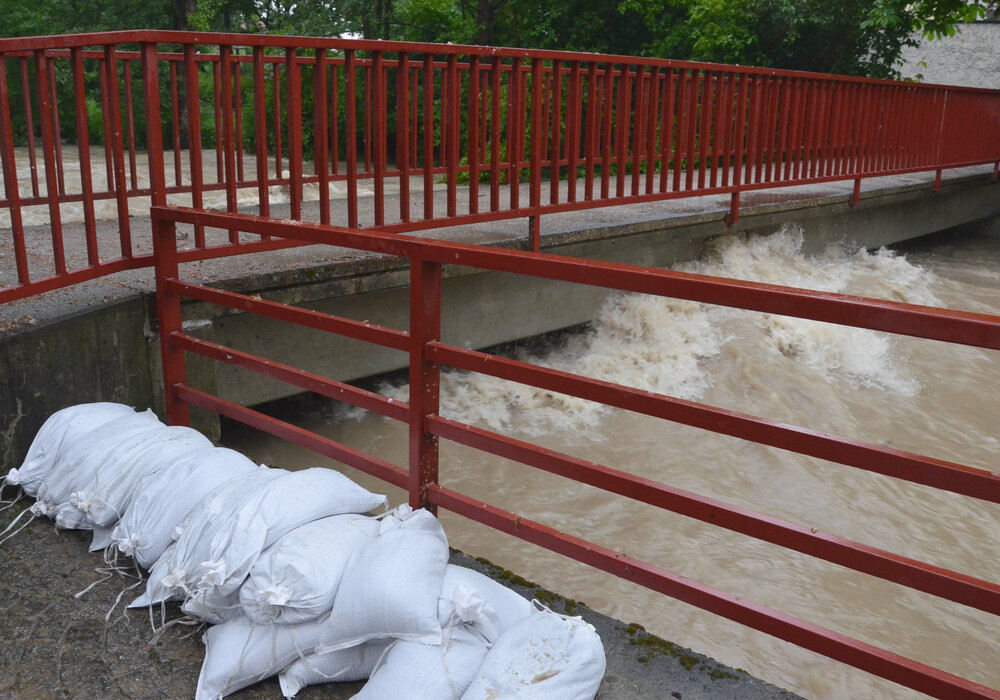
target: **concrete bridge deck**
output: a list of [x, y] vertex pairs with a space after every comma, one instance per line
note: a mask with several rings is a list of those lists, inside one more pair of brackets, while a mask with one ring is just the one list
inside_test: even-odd
[[[150, 268], [113, 275], [0, 306], [0, 434], [3, 438], [0, 467], [16, 465], [38, 427], [51, 412], [71, 403], [110, 399], [140, 406], [159, 405], [162, 390], [152, 302], [153, 274]], [[833, 241], [856, 247], [875, 247], [966, 224], [994, 225], [1000, 215], [1000, 185], [991, 181], [992, 168], [986, 166], [946, 171], [940, 192], [932, 193], [933, 172], [865, 180], [860, 203], [850, 207], [851, 182], [822, 183], [759, 193], [746, 193], [737, 230], [768, 232], [787, 222], [805, 227], [807, 252], [819, 252]], [[408, 320], [406, 261], [325, 246], [311, 246], [190, 263], [181, 267], [185, 279], [264, 296], [271, 299], [405, 330]], [[700, 256], [705, 238], [731, 231], [723, 224], [730, 198], [718, 195], [546, 215], [540, 219], [544, 252], [661, 267]], [[604, 290], [556, 283], [464, 269], [447, 269], [444, 292], [445, 341], [483, 348], [589, 322], [605, 295]], [[184, 307], [191, 333], [346, 382], [404, 367], [406, 358], [396, 351], [370, 346], [360, 353], [358, 342], [194, 302]], [[191, 358], [188, 379], [205, 390], [251, 405], [291, 395], [296, 389], [262, 377], [251, 380], [238, 369]], [[418, 234], [466, 242], [526, 248], [527, 221], [519, 219], [438, 229]], [[67, 224], [65, 237], [70, 261], [86, 261], [81, 224]], [[50, 232], [37, 226], [28, 237], [35, 266], [44, 266]], [[149, 218], [130, 219], [139, 254], [149, 246]], [[100, 222], [100, 239], [105, 247], [118, 242], [116, 223]], [[344, 220], [345, 199], [333, 199], [333, 221]], [[304, 219], [318, 218], [318, 202], [304, 203]], [[361, 220], [370, 215], [373, 197], [360, 199]], [[203, 416], [202, 428], [211, 435], [217, 427], [213, 417]], [[386, 212], [398, 209], [392, 194], [387, 196]], [[436, 191], [436, 206], [444, 207], [444, 191]], [[272, 214], [280, 218], [288, 210], [278, 205]]]

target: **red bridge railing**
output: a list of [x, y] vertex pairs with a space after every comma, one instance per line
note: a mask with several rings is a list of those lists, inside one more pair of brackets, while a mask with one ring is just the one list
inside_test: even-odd
[[[149, 238], [128, 217], [169, 201], [201, 208], [214, 192], [225, 197], [216, 206], [232, 212], [249, 205], [261, 214], [398, 233], [459, 224], [526, 217], [533, 247], [539, 249], [539, 217], [547, 213], [731, 192], [730, 223], [738, 218], [740, 192], [833, 180], [854, 180], [856, 200], [863, 178], [991, 163], [1000, 167], [1000, 92], [711, 64], [576, 53], [448, 45], [271, 36], [135, 31], [0, 40], [0, 143], [4, 189], [0, 209], [9, 212], [11, 233], [0, 274], [0, 303], [118, 271], [152, 265]], [[187, 260], [270, 249], [291, 243], [230, 233], [209, 238], [199, 226], [181, 258]], [[99, 229], [99, 204], [114, 202], [112, 242]], [[80, 164], [78, 184], [69, 177], [71, 150]], [[67, 251], [67, 236], [82, 242], [80, 255]], [[25, 213], [44, 226], [26, 233]]]
[[[291, 441], [408, 490], [412, 506], [441, 507], [701, 608], [924, 693], [944, 698], [1000, 697], [1000, 692], [681, 576], [597, 544], [468, 497], [439, 483], [438, 440], [452, 441], [996, 615], [1000, 613], [1000, 585], [906, 557], [485, 430], [439, 415], [440, 367], [448, 366], [514, 381], [994, 503], [1000, 503], [1000, 475], [985, 470], [795, 426], [441, 343], [442, 273], [444, 265], [458, 265], [766, 312], [1000, 350], [1000, 317], [656, 269], [431, 240], [381, 232], [271, 220], [252, 216], [156, 206], [152, 211], [156, 250], [157, 297], [167, 410], [171, 424], [186, 424], [191, 403]], [[328, 244], [407, 258], [410, 263], [410, 319], [408, 332], [338, 317], [183, 281], [178, 271], [177, 226], [201, 226], [308, 244]], [[181, 298], [196, 299], [389, 347], [409, 353], [410, 402], [406, 403], [183, 333], [181, 321]], [[398, 466], [187, 384], [185, 354], [193, 353], [271, 377], [409, 424], [409, 464]]]

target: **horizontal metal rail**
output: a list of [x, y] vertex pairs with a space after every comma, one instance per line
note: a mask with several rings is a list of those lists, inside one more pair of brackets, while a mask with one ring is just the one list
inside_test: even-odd
[[[0, 39], [0, 148], [4, 189], [0, 207], [10, 213], [13, 252], [0, 265], [0, 303], [151, 263], [130, 220], [138, 202], [187, 201], [233, 211], [252, 205], [262, 214], [400, 232], [518, 218], [526, 218], [532, 248], [540, 249], [540, 215], [712, 194], [731, 194], [728, 222], [738, 220], [741, 192], [853, 179], [856, 202], [863, 179], [921, 171], [936, 172], [935, 189], [945, 168], [993, 163], [995, 180], [1000, 174], [1000, 91], [919, 84], [696, 62], [568, 52], [401, 42], [160, 31]], [[251, 242], [232, 237], [210, 241], [199, 225], [187, 249], [216, 257], [242, 252]], [[87, 262], [73, 260], [64, 242], [82, 226]], [[113, 250], [97, 221], [113, 215], [118, 228]], [[45, 227], [47, 245], [26, 233], [31, 221]], [[69, 157], [79, 160], [80, 183], [67, 180]], [[70, 221], [70, 207], [81, 209], [82, 222]]]
[[[951, 601], [1000, 616], [1000, 585], [502, 435], [439, 416], [440, 367], [451, 366], [563, 393], [981, 499], [1000, 503], [1000, 476], [989, 471], [857, 441], [441, 343], [441, 287], [444, 265], [459, 265], [793, 316], [1000, 350], [1000, 317], [625, 265], [490, 248], [378, 232], [172, 207], [152, 208], [157, 249], [158, 311], [170, 422], [186, 423], [186, 403], [202, 406], [289, 440], [408, 489], [412, 506], [443, 507], [546, 548], [897, 683], [939, 697], [1000, 697], [1000, 692], [667, 571], [439, 486], [438, 439], [445, 439]], [[410, 259], [410, 332], [396, 331], [179, 281], [176, 225], [196, 225], [306, 243], [329, 244]], [[410, 357], [410, 400], [406, 404], [250, 354], [187, 336], [179, 329], [181, 297], [189, 297], [407, 351]], [[202, 355], [409, 423], [410, 461], [406, 470], [189, 386], [185, 378], [185, 351]]]

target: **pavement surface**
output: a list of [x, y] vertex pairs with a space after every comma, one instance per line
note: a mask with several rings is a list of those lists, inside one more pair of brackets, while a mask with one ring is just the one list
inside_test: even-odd
[[[561, 244], [723, 219], [729, 208], [729, 195], [705, 195], [657, 202], [613, 206], [543, 215], [539, 220], [544, 247]], [[331, 246], [309, 246], [204, 261], [182, 265], [182, 273], [189, 281], [234, 287], [253, 287], [257, 280], [305, 271], [331, 269], [348, 261], [369, 261], [380, 256]], [[0, 331], [42, 324], [155, 289], [152, 268], [123, 272], [28, 298], [0, 305]], [[741, 215], [813, 207], [846, 200], [853, 190], [853, 181], [841, 181], [742, 193]], [[528, 244], [528, 220], [522, 218], [418, 231], [412, 235], [471, 243], [526, 248]], [[53, 275], [50, 228], [46, 225], [26, 227], [25, 234], [32, 280]], [[934, 173], [914, 173], [864, 180], [861, 199], [917, 188], [930, 188]], [[85, 267], [88, 261], [82, 222], [67, 222], [63, 225], [67, 270]], [[102, 261], [120, 256], [118, 221], [97, 221], [97, 235]], [[151, 230], [149, 217], [132, 216], [130, 226], [135, 256], [151, 253]], [[16, 284], [12, 240], [0, 234], [0, 289]], [[992, 173], [990, 165], [945, 171], [944, 182]], [[346, 200], [340, 191], [331, 198], [331, 220], [335, 225], [346, 222]], [[359, 196], [359, 221], [364, 227], [374, 222], [374, 196]], [[399, 221], [399, 196], [390, 192], [384, 198], [387, 224]], [[318, 201], [303, 202], [302, 220], [319, 221]], [[439, 185], [434, 190], [435, 213], [446, 212], [446, 191]], [[415, 217], [423, 210], [422, 191], [414, 187], [410, 205]], [[468, 212], [469, 197], [467, 188], [459, 188], [457, 214]], [[184, 227], [178, 227], [180, 248], [192, 246], [193, 234]], [[288, 204], [273, 204], [271, 213], [276, 219], [289, 217]], [[480, 187], [479, 211], [489, 210], [489, 187]], [[225, 231], [206, 231], [209, 245], [225, 242]], [[502, 187], [501, 208], [508, 207], [510, 189]], [[189, 206], [188, 197], [172, 196], [170, 202]], [[528, 185], [521, 185], [520, 201], [529, 201]], [[563, 182], [559, 202], [567, 200], [567, 184]], [[256, 206], [240, 207], [242, 213], [257, 213]], [[582, 201], [585, 193], [581, 182], [577, 198]], [[548, 202], [548, 188], [544, 188], [542, 203]], [[256, 240], [255, 236], [244, 235], [244, 240]]]
[[[122, 601], [105, 621], [120, 592], [137, 580], [106, 576], [95, 571], [101, 564], [100, 556], [86, 552], [90, 535], [75, 531], [56, 531], [48, 519], [35, 520], [17, 535], [0, 545], [0, 698], [192, 698], [204, 654], [199, 632], [183, 626], [169, 629], [152, 645], [150, 621], [144, 610], [124, 612]], [[626, 624], [589, 610], [584, 604], [560, 597], [490, 563], [453, 551], [451, 562], [479, 570], [528, 598], [535, 598], [557, 612], [581, 616], [596, 627], [606, 650], [607, 671], [598, 697], [604, 700], [624, 700], [630, 698], [675, 698], [682, 700], [717, 698], [796, 698], [791, 694], [713, 660], [649, 634], [638, 624]], [[362, 682], [322, 684], [304, 689], [298, 698], [349, 698], [363, 686]], [[274, 677], [230, 696], [241, 699], [282, 697]], [[25, 499], [0, 513], [0, 531], [7, 527], [32, 501]], [[73, 596], [96, 581], [101, 581], [78, 599]], [[175, 605], [168, 608], [170, 619], [181, 616]], [[126, 602], [139, 588], [124, 595]]]

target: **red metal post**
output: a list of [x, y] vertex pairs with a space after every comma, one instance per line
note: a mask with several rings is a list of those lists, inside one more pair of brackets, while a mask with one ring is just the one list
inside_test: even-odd
[[128, 138], [129, 171], [132, 190], [138, 189], [137, 160], [135, 130], [135, 118], [132, 75], [131, 68], [132, 60], [124, 58], [123, 62], [124, 81], [123, 85], [126, 102], [126, 122]]
[[385, 224], [385, 199], [384, 182], [386, 167], [387, 135], [387, 128], [386, 124], [387, 100], [386, 94], [387, 86], [383, 56], [383, 51], [374, 52], [372, 68], [372, 80], [374, 93], [367, 103], [375, 105], [372, 115], [374, 138], [372, 145], [374, 162], [374, 222], [377, 227]]
[[55, 272], [58, 276], [66, 273], [66, 266], [63, 242], [58, 186], [57, 165], [55, 158], [55, 138], [52, 127], [48, 70], [49, 66], [43, 50], [36, 50], [34, 54], [36, 69], [36, 79], [38, 90], [38, 106], [45, 168], [46, 196], [48, 203], [49, 217]]
[[293, 220], [300, 220], [302, 215], [301, 206], [303, 191], [302, 124], [302, 104], [300, 68], [296, 56], [295, 48], [289, 48], [286, 52], [286, 66], [288, 137], [288, 153], [290, 177], [290, 215]]
[[452, 217], [457, 216], [457, 179], [459, 155], [459, 104], [461, 92], [461, 83], [457, 65], [457, 56], [452, 54], [447, 57], [447, 80], [441, 105], [442, 114], [447, 113], [446, 123], [442, 132], [442, 138], [447, 142], [445, 147], [447, 175], [446, 185], [447, 189], [447, 216]]
[[175, 223], [154, 216], [152, 221], [156, 290], [156, 306], [163, 373], [164, 399], [167, 421], [171, 425], [190, 425], [188, 404], [177, 397], [174, 387], [186, 383], [185, 353], [171, 342], [171, 333], [182, 331], [181, 297], [170, 290], [166, 282], [178, 278], [178, 261]]
[[[317, 51], [313, 67], [313, 149], [314, 171], [318, 179], [320, 220], [322, 224], [330, 224], [330, 211], [329, 170], [327, 140], [327, 60], [326, 49]], [[378, 190], [381, 184], [380, 179], [376, 179], [376, 212], [379, 216], [379, 204], [383, 201]]]
[[345, 53], [345, 122], [346, 160], [348, 195], [348, 228], [354, 228], [358, 226], [357, 180], [357, 134], [356, 117], [357, 113], [356, 98], [356, 66], [355, 52], [349, 48]]
[[[412, 125], [410, 107], [410, 72], [407, 52], [401, 52], [398, 57], [397, 72], [397, 100], [396, 117], [397, 121], [396, 134], [396, 166], [399, 171], [399, 196], [400, 218], [402, 222], [410, 222], [410, 169], [411, 157], [410, 152], [412, 135], [411, 131]], [[417, 145], [414, 140], [412, 146], [415, 150]]]
[[629, 86], [631, 80], [628, 64], [622, 64], [619, 72], [615, 110], [616, 168], [616, 198], [625, 196], [626, 160], [628, 145], [628, 133], [630, 121], [631, 105]]
[[639, 195], [642, 163], [642, 157], [644, 149], [645, 125], [646, 112], [645, 108], [645, 86], [648, 78], [641, 64], [636, 67], [635, 88], [635, 100], [634, 113], [630, 115], [632, 142], [631, 159], [632, 163], [631, 174], [631, 187], [630, 191], [633, 196]]
[[330, 148], [332, 163], [332, 171], [334, 175], [339, 174], [339, 84], [338, 66], [335, 62], [331, 67], [330, 115]]
[[586, 139], [585, 154], [586, 163], [585, 188], [584, 196], [586, 201], [591, 201], [594, 197], [594, 187], [595, 165], [599, 143], [598, 121], [599, 111], [597, 88], [598, 79], [596, 62], [590, 62], [587, 77], [587, 111], [585, 135]]
[[159, 80], [157, 48], [153, 43], [142, 44], [142, 81], [144, 94], [145, 114], [148, 156], [148, 164], [151, 192], [151, 206], [161, 206], [166, 204], [166, 182], [163, 152], [162, 117]]
[[235, 123], [235, 138], [234, 143], [237, 168], [237, 182], [242, 184], [245, 180], [244, 161], [243, 116], [241, 64], [238, 60], [234, 60], [232, 64]]
[[126, 186], [123, 147], [120, 96], [116, 53], [113, 45], [107, 45], [105, 49], [106, 84], [108, 89], [106, 103], [110, 116], [110, 133], [106, 133], [105, 137], [111, 144], [114, 177], [113, 184], [109, 181], [109, 187], [116, 195], [119, 232], [122, 257], [132, 258], [132, 252], [127, 185]]
[[649, 84], [645, 100], [647, 113], [646, 122], [647, 133], [645, 139], [645, 162], [646, 166], [645, 181], [645, 194], [653, 194], [656, 171], [657, 150], [656, 146], [657, 120], [659, 113], [659, 84], [661, 80], [659, 66], [653, 66], [650, 73]]
[[582, 108], [580, 62], [574, 61], [570, 70], [568, 93], [566, 141], [567, 181], [567, 202], [577, 202], [577, 170], [580, 146], [581, 120]]
[[282, 148], [282, 130], [281, 107], [280, 101], [281, 95], [281, 87], [280, 64], [274, 62], [273, 67], [273, 125], [275, 145], [275, 178], [279, 180], [284, 180], [282, 163], [283, 159]]
[[[97, 240], [90, 152], [89, 131], [82, 53], [80, 48], [72, 48], [71, 53], [71, 65], [73, 77], [73, 86], [81, 189], [84, 218], [85, 237], [87, 248], [88, 264], [95, 265], [99, 263], [100, 259]], [[0, 87], [0, 91], [6, 93], [5, 81]], [[2, 109], [6, 112], [6, 106]]]
[[441, 324], [441, 285], [442, 269], [441, 264], [411, 257], [410, 312], [410, 351], [409, 374], [410, 383], [409, 448], [409, 503], [413, 508], [426, 507], [434, 513], [437, 509], [427, 502], [428, 489], [438, 481], [438, 438], [430, 432], [428, 420], [439, 413], [440, 368], [427, 357], [427, 344], [439, 340]]
[[433, 170], [434, 166], [434, 79], [433, 53], [425, 53], [423, 60], [422, 82], [423, 104], [423, 138], [423, 219], [429, 220], [434, 218]]
[[[203, 204], [203, 173], [199, 71], [194, 45], [188, 43], [184, 48], [185, 83], [187, 110], [189, 158], [192, 204], [193, 208], [201, 208]], [[195, 246], [200, 249], [205, 247], [205, 230], [203, 225], [197, 223], [194, 228]]]
[[550, 152], [549, 156], [550, 164], [550, 203], [554, 204], [558, 203], [560, 198], [561, 157], [562, 105], [561, 97], [562, 91], [562, 84], [561, 61], [555, 60], [552, 67], [551, 92], [551, 125]]
[[22, 58], [20, 62], [20, 74], [25, 116], [27, 141], [33, 196], [37, 198], [40, 192], [35, 145], [35, 131], [32, 110], [32, 103], [27, 58]]
[[[542, 109], [543, 66], [541, 59], [533, 59], [531, 63], [531, 77], [532, 81], [531, 96], [530, 178], [529, 191], [530, 205], [533, 209], [541, 204], [541, 164], [542, 160], [541, 143], [541, 134], [543, 127], [544, 115]], [[539, 219], [537, 215], [529, 217], [529, 234], [531, 249], [537, 252], [540, 251], [540, 232]]]
[[[491, 111], [490, 162], [490, 212], [499, 212], [501, 133], [501, 111], [500, 107], [501, 97], [502, 57], [496, 56], [493, 61], [491, 71]], [[425, 78], [427, 74], [425, 70]]]
[[[7, 85], [7, 75], [6, 62], [0, 57], [0, 156], [2, 160], [5, 196], [9, 202], [16, 266], [19, 285], [26, 285], [29, 281], [29, 274], [24, 236], [24, 232], [13, 142], [12, 122]], [[30, 101], [25, 92], [25, 102]]]
[[521, 177], [520, 156], [520, 146], [523, 142], [523, 133], [519, 132], [520, 120], [520, 115], [523, 108], [521, 93], [521, 58], [514, 58], [511, 66], [508, 87], [507, 134], [507, 147], [509, 194], [509, 209], [515, 209], [519, 208], [520, 181]]
[[469, 202], [468, 210], [470, 214], [478, 213], [480, 153], [480, 84], [479, 55], [472, 55], [470, 60], [468, 92], [467, 155], [469, 182], [468, 186]]
[[255, 130], [256, 176], [258, 185], [258, 203], [260, 216], [269, 217], [270, 212], [268, 172], [268, 145], [266, 115], [267, 110], [265, 84], [264, 47], [256, 45], [253, 49], [254, 126]]
[[172, 147], [174, 159], [174, 182], [177, 187], [182, 186], [182, 175], [180, 145], [180, 123], [178, 77], [177, 61], [169, 61], [169, 79], [171, 102], [171, 127]]
[[[224, 169], [227, 210], [231, 212], [237, 212], [237, 178], [235, 154], [234, 132], [233, 97], [232, 89], [233, 85], [231, 66], [231, 46], [223, 44], [220, 48], [220, 79], [221, 91], [220, 96], [223, 140], [222, 144], [223, 150]], [[228, 231], [229, 242], [233, 244], [239, 244], [239, 232], [233, 228]], [[293, 218], [299, 217], [293, 213]], [[295, 206], [293, 202], [293, 211]]]
[[59, 112], [59, 105], [55, 71], [55, 65], [53, 60], [48, 60], [48, 66], [51, 100], [52, 122], [54, 134], [55, 155], [56, 159], [58, 179], [58, 194], [61, 196], [66, 194], [64, 167], [62, 152], [62, 142]]

